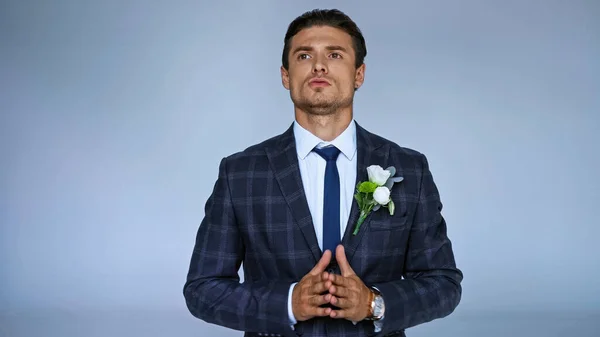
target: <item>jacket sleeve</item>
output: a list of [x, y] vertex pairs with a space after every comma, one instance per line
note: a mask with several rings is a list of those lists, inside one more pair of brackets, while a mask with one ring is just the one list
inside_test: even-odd
[[220, 161], [218, 178], [205, 206], [205, 215], [198, 229], [183, 293], [188, 308], [192, 315], [206, 322], [236, 330], [257, 332], [272, 331], [291, 332], [287, 309], [287, 301], [290, 284], [276, 280], [268, 280], [257, 282], [240, 282], [238, 272], [244, 257], [244, 245], [234, 210], [227, 171], [227, 158]]
[[447, 235], [447, 229], [445, 221], [441, 214], [442, 204], [425, 156], [421, 154], [421, 164], [422, 168], [418, 204], [411, 230], [405, 259], [405, 273], [402, 279], [373, 285], [382, 293], [385, 304], [385, 317], [382, 330], [377, 336], [382, 336], [393, 331], [406, 329], [451, 314], [460, 302], [462, 292], [461, 283], [464, 275], [456, 266], [451, 243]]

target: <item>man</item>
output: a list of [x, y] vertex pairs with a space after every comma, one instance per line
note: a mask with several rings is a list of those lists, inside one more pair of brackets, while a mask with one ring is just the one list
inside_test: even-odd
[[[364, 80], [366, 48], [362, 33], [351, 19], [338, 10], [315, 10], [304, 14], [292, 22], [285, 37], [281, 71], [283, 86], [289, 90], [294, 107], [295, 121], [285, 133], [225, 158], [220, 162], [218, 179], [205, 207], [205, 216], [199, 228], [184, 291], [187, 306], [193, 315], [207, 322], [246, 332], [245, 336], [404, 336], [404, 329], [451, 314], [460, 301], [462, 273], [456, 268], [451, 243], [446, 234], [446, 223], [440, 213], [442, 205], [425, 156], [368, 132], [353, 120], [353, 96]], [[367, 166], [395, 167], [396, 175], [404, 178], [390, 189], [390, 204], [370, 212], [360, 227], [356, 227], [361, 211], [354, 195], [358, 183], [368, 180]], [[245, 282], [239, 283], [238, 271], [243, 261]]]

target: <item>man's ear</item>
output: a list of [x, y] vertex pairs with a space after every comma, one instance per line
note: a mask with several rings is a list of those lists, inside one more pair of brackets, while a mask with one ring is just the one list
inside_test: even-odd
[[282, 81], [282, 85], [288, 90], [290, 89], [289, 82], [289, 72], [282, 66], [281, 65], [280, 69]]
[[361, 87], [364, 82], [366, 66], [364, 62], [363, 64], [356, 69], [355, 74], [355, 90], [356, 90]]

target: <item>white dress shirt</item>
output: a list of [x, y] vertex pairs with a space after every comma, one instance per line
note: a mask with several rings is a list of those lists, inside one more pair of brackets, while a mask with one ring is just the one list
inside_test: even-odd
[[337, 138], [330, 142], [323, 141], [302, 127], [295, 121], [294, 126], [294, 132], [300, 172], [308, 204], [312, 218], [319, 247], [323, 250], [323, 222], [324, 184], [326, 161], [318, 154], [312, 150], [316, 147], [320, 148], [332, 145], [338, 148], [341, 152], [337, 159], [336, 164], [339, 173], [340, 183], [340, 238], [343, 237], [349, 216], [355, 190], [357, 161], [356, 130], [353, 120], [349, 125]]
[[[357, 151], [356, 126], [353, 119], [348, 127], [336, 138], [330, 142], [323, 141], [295, 122], [293, 128], [301, 177], [319, 246], [323, 251], [323, 212], [324, 184], [326, 161], [319, 155], [312, 151], [315, 147], [319, 148], [331, 145], [336, 146], [341, 152], [336, 162], [340, 180], [340, 239], [343, 237], [347, 224], [352, 204], [354, 199], [357, 169]], [[288, 315], [292, 328], [297, 322], [292, 311], [292, 298], [293, 288], [297, 283], [293, 283], [289, 288], [288, 301]], [[383, 319], [374, 323], [376, 332], [381, 331], [383, 323]]]
[[[356, 125], [353, 120], [346, 129], [336, 138], [330, 142], [323, 141], [295, 122], [293, 128], [300, 171], [301, 176], [318, 243], [322, 251], [323, 247], [323, 212], [324, 184], [326, 161], [319, 155], [312, 151], [315, 147], [319, 148], [331, 145], [336, 146], [341, 152], [337, 159], [336, 163], [339, 174], [340, 182], [340, 239], [343, 237], [349, 216], [355, 192], [357, 159]], [[288, 311], [291, 324], [297, 324], [292, 309], [292, 291], [295, 283], [290, 286], [288, 301]]]

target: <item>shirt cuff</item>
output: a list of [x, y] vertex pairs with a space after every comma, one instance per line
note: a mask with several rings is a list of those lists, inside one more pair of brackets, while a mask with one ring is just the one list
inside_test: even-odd
[[292, 328], [293, 330], [293, 326], [297, 323], [297, 321], [294, 316], [292, 306], [292, 299], [293, 289], [297, 282], [292, 284], [291, 285], [289, 289], [287, 306], [288, 310], [288, 314], [289, 320]]
[[383, 327], [383, 316], [380, 320], [376, 321], [374, 321], [374, 332], [377, 333], [381, 331]]

